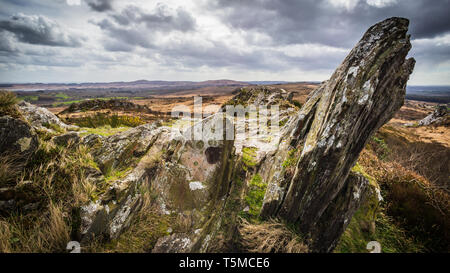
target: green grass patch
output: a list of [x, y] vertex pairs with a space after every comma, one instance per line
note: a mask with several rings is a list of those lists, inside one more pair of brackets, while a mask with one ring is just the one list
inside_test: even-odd
[[371, 233], [366, 230], [365, 223], [365, 213], [360, 209], [355, 214], [346, 230], [342, 236], [338, 245], [335, 250], [335, 252], [342, 253], [368, 253], [367, 246], [368, 242], [373, 241], [380, 242], [382, 253], [414, 253], [423, 251], [423, 246], [411, 238], [407, 236], [406, 232], [395, 224], [392, 218], [387, 216], [383, 213], [380, 212], [375, 222], [376, 226], [375, 232]]
[[105, 178], [106, 182], [111, 182], [125, 177], [128, 173], [128, 172], [132, 170], [132, 167], [128, 167], [130, 168], [122, 169], [113, 169], [109, 171], [105, 174]]
[[106, 126], [110, 126], [111, 128], [124, 127], [136, 127], [140, 125], [147, 123], [138, 116], [120, 115], [116, 114], [96, 113], [96, 114], [84, 116], [76, 118], [68, 118], [65, 120], [69, 123], [74, 124], [80, 127], [97, 128]]
[[381, 160], [386, 160], [389, 155], [391, 151], [386, 143], [384, 139], [373, 136], [371, 140], [371, 143], [374, 149], [378, 156]]
[[267, 185], [263, 182], [262, 178], [259, 174], [255, 174], [249, 182], [249, 189], [247, 194], [244, 199], [249, 208], [249, 209], [243, 216], [250, 220], [253, 219], [257, 219], [259, 215], [262, 205]]
[[73, 103], [78, 103], [84, 101], [84, 99], [80, 99], [82, 100], [75, 100], [60, 102], [56, 102], [51, 105], [54, 107], [56, 107], [65, 105], [69, 105]]
[[29, 95], [27, 96], [19, 96], [18, 99], [23, 100], [29, 102], [36, 101], [38, 100], [38, 96], [35, 96]]
[[248, 168], [252, 168], [252, 167], [256, 166], [257, 162], [256, 157], [257, 159], [257, 151], [258, 149], [254, 147], [243, 147], [242, 150], [242, 161], [244, 164], [244, 170], [248, 171]]
[[282, 163], [282, 167], [284, 168], [288, 168], [292, 166], [296, 163], [296, 159], [297, 149], [293, 149], [288, 152], [288, 156], [284, 162]]
[[292, 104], [293, 104], [300, 109], [302, 106], [302, 105], [299, 101], [295, 100], [292, 100]]
[[56, 93], [55, 97], [61, 100], [66, 100], [70, 98], [71, 97], [66, 94], [61, 92], [57, 94]]
[[43, 126], [56, 132], [61, 134], [65, 132], [66, 130], [57, 124], [53, 123], [48, 123], [46, 122], [42, 124]]
[[95, 128], [83, 127], [79, 130], [84, 131], [86, 132], [80, 132], [80, 136], [85, 136], [91, 134], [95, 134], [103, 136], [109, 136], [114, 135], [118, 133], [126, 131], [132, 128], [132, 127], [123, 126], [121, 127], [112, 128], [111, 126], [108, 125], [104, 126]]

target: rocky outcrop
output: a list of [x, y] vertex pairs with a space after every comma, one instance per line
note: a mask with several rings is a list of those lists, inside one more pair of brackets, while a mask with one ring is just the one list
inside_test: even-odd
[[[291, 225], [296, 226], [306, 240], [309, 250], [316, 252], [329, 252], [333, 250], [352, 217], [366, 197], [370, 184], [363, 175], [351, 171], [361, 151], [373, 133], [390, 119], [403, 103], [407, 80], [414, 67], [414, 59], [405, 59], [411, 47], [407, 33], [408, 19], [391, 18], [371, 27], [330, 78], [315, 90], [300, 110], [292, 100], [292, 94], [282, 89], [261, 87], [240, 89], [234, 98], [224, 105], [219, 112], [201, 120], [187, 122], [188, 126], [161, 126], [156, 123], [143, 125], [108, 137], [91, 134], [81, 138], [76, 132], [65, 133], [76, 128], [65, 124], [47, 110], [22, 102], [18, 107], [31, 124], [6, 116], [0, 118], [0, 150], [14, 152], [24, 156], [33, 152], [38, 144], [32, 129], [57, 131], [60, 135], [52, 137], [52, 141], [59, 146], [84, 144], [93, 158], [92, 169], [86, 171], [85, 178], [94, 180], [100, 190], [80, 208], [73, 210], [74, 233], [83, 243], [99, 236], [109, 239], [117, 238], [130, 224], [143, 205], [143, 194], [149, 191], [161, 217], [170, 216], [173, 221], [169, 223], [170, 235], [159, 238], [152, 252], [202, 252], [235, 251], [239, 245], [238, 218], [243, 215], [247, 217], [278, 218]], [[0, 192], [3, 207], [8, 209], [17, 205], [11, 202], [19, 191], [14, 188], [2, 188]], [[72, 106], [71, 111], [98, 110], [102, 101], [91, 107], [89, 102]], [[272, 106], [279, 110], [270, 115], [271, 119], [261, 121], [264, 111]], [[244, 111], [230, 112], [231, 106], [247, 107]], [[235, 115], [245, 118], [235, 120]]]
[[94, 135], [89, 135], [83, 138], [82, 143], [92, 148], [92, 153], [101, 170], [106, 173], [107, 172], [114, 168], [127, 167], [136, 161], [145, 154], [153, 143], [160, 132], [155, 130], [156, 126], [153, 124], [146, 124], [134, 128], [119, 134], [107, 137], [103, 137]]
[[419, 121], [418, 125], [421, 126], [426, 126], [430, 125], [437, 126], [446, 125], [447, 127], [450, 123], [450, 120], [448, 108], [446, 105], [440, 105], [438, 106], [437, 106], [433, 113], [432, 113], [423, 119]]
[[68, 125], [64, 123], [55, 115], [45, 108], [39, 107], [23, 101], [18, 104], [18, 106], [20, 111], [25, 117], [29, 122], [34, 129], [43, 130], [48, 130], [52, 132], [66, 130], [77, 130], [79, 127], [72, 125]]
[[[279, 217], [297, 225], [306, 237], [316, 241], [312, 243], [312, 251], [330, 251], [329, 242], [334, 240], [320, 236], [322, 226], [327, 226], [327, 232], [338, 237], [337, 229], [342, 230], [340, 222], [328, 216], [327, 210], [336, 210], [333, 204], [342, 203], [338, 200], [348, 195], [348, 191], [343, 190], [350, 182], [348, 178], [349, 172], [369, 138], [374, 132], [391, 118], [404, 102], [406, 84], [416, 62], [412, 59], [405, 59], [411, 47], [407, 33], [409, 23], [407, 19], [399, 18], [390, 18], [371, 27], [330, 78], [315, 91], [300, 111], [293, 131], [290, 149], [298, 149], [298, 156], [295, 160], [295, 168], [292, 175], [284, 179], [272, 179], [269, 184], [261, 214], [266, 217]], [[357, 207], [357, 205], [344, 203], [346, 207]]]
[[[150, 189], [162, 215], [177, 215], [190, 224], [181, 232], [175, 232], [158, 240], [153, 252], [195, 252], [232, 251], [237, 232], [238, 213], [247, 213], [259, 209], [246, 200], [254, 182], [265, 191], [260, 216], [279, 218], [298, 227], [307, 240], [311, 251], [324, 252], [332, 251], [353, 215], [365, 198], [370, 183], [362, 175], [350, 172], [360, 152], [372, 134], [392, 117], [404, 102], [406, 82], [414, 66], [414, 59], [404, 60], [411, 46], [407, 35], [408, 19], [392, 18], [372, 26], [331, 77], [312, 93], [307, 102], [300, 110], [288, 100], [293, 96], [281, 89], [260, 87], [240, 90], [233, 99], [222, 107], [222, 111], [184, 129], [143, 125], [107, 138], [94, 135], [85, 136], [80, 142], [90, 147], [95, 160], [104, 174], [116, 169], [125, 170], [125, 175], [114, 180], [104, 194], [81, 209], [81, 236], [88, 239], [101, 233], [115, 239], [127, 226], [142, 204], [141, 188]], [[235, 123], [233, 114], [227, 114], [227, 106], [277, 106], [280, 110], [276, 116], [281, 125], [275, 134], [260, 128], [252, 131], [252, 122], [261, 112], [247, 107], [247, 113], [241, 113], [247, 119]], [[219, 123], [233, 128], [234, 140], [216, 137], [228, 133], [216, 130]], [[201, 139], [191, 138], [201, 131]], [[263, 122], [263, 128], [270, 123]]]
[[[116, 238], [129, 223], [141, 206], [142, 200], [141, 190], [150, 190], [156, 197], [155, 201], [159, 208], [161, 215], [178, 215], [190, 223], [187, 232], [182, 235], [173, 235], [179, 239], [190, 243], [183, 247], [183, 251], [194, 251], [200, 247], [202, 241], [208, 234], [206, 229], [211, 223], [211, 214], [218, 203], [222, 203], [227, 193], [228, 181], [226, 172], [231, 163], [232, 143], [223, 140], [211, 141], [201, 139], [193, 140], [192, 133], [199, 128], [208, 127], [203, 125], [218, 122], [226, 122], [222, 113], [210, 117], [185, 130], [154, 125], [143, 125], [108, 138], [101, 138], [90, 135], [85, 137], [81, 142], [90, 145], [93, 150], [94, 158], [104, 173], [112, 169], [123, 168], [127, 166], [133, 166], [124, 176], [116, 179], [107, 190], [98, 200], [83, 207], [80, 214], [81, 222], [81, 236], [84, 240], [88, 240], [94, 236], [103, 235], [109, 238]], [[176, 243], [161, 249], [172, 252], [179, 247]], [[172, 240], [164, 237], [160, 243]], [[211, 133], [204, 132], [209, 137]]]

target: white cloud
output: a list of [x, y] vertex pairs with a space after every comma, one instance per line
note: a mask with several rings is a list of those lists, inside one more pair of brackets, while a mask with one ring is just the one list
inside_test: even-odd
[[334, 6], [339, 8], [343, 8], [349, 11], [353, 10], [356, 6], [358, 4], [359, 0], [328, 0], [328, 2]]
[[381, 8], [393, 5], [393, 4], [397, 3], [397, 0], [366, 0], [367, 4], [378, 8]]
[[66, 0], [66, 3], [71, 6], [77, 6], [81, 5], [81, 0]]
[[[391, 0], [334, 0], [297, 2], [256, 0], [252, 5], [237, 1], [218, 1], [215, 10], [208, 9], [202, 4], [216, 1], [178, 0], [145, 0], [113, 1], [112, 9], [107, 9], [103, 12], [95, 12], [86, 4], [88, 0], [67, 0], [51, 2], [33, 0], [19, 10], [15, 5], [8, 5], [0, 19], [4, 24], [4, 30], [0, 32], [0, 82], [10, 81], [69, 82], [130, 80], [143, 79], [180, 80], [203, 80], [225, 78], [240, 80], [260, 80], [319, 81], [327, 79], [370, 25], [389, 16], [405, 16], [411, 19], [411, 32], [413, 37], [436, 37], [431, 39], [414, 39], [411, 55], [417, 59], [416, 71], [411, 78], [411, 83], [450, 84], [449, 50], [450, 36], [445, 26], [429, 24], [430, 20], [419, 21], [437, 12], [430, 6], [423, 6], [413, 14], [421, 14], [416, 19], [402, 14], [404, 2]], [[392, 5], [391, 14], [386, 14], [381, 8]], [[15, 20], [7, 17], [18, 12], [24, 13]], [[191, 28], [188, 20], [187, 14], [191, 15], [195, 24]], [[134, 6], [136, 10], [130, 9], [131, 17], [126, 12], [128, 6]], [[420, 35], [412, 32], [422, 26]], [[38, 36], [47, 39], [37, 39], [37, 33], [46, 34]], [[75, 39], [83, 36], [88, 39]], [[158, 6], [161, 1], [165, 6]], [[142, 14], [147, 15], [142, 21]]]

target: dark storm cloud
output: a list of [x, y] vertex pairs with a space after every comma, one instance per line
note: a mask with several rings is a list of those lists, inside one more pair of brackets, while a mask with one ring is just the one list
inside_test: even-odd
[[327, 69], [334, 67], [345, 58], [345, 52], [323, 52], [320, 58], [313, 54], [306, 54], [303, 56], [291, 56], [280, 50], [265, 48], [247, 48], [244, 50], [229, 45], [222, 41], [209, 41], [205, 44], [194, 40], [184, 40], [179, 42], [162, 45], [154, 50], [164, 58], [159, 60], [166, 66], [191, 68], [192, 69], [204, 66], [216, 68], [221, 68], [226, 67], [236, 69], [242, 69], [252, 71], [263, 71], [267, 72], [274, 71], [280, 71], [292, 69], [302, 69], [306, 70]]
[[369, 4], [364, 0], [360, 0], [353, 9], [338, 8], [330, 4], [330, 1], [322, 0], [306, 0], [302, 1], [290, 0], [271, 1], [267, 0], [246, 1], [228, 0], [216, 0], [207, 4], [208, 9], [216, 12], [221, 17], [223, 22], [231, 27], [248, 31], [257, 31], [269, 35], [276, 44], [315, 43], [321, 43], [333, 46], [349, 47], [354, 45], [369, 26], [388, 17], [397, 16], [409, 18], [411, 22], [410, 31], [413, 38], [430, 38], [450, 31], [450, 17], [448, 13], [450, 9], [450, 2], [446, 0], [438, 0], [432, 1], [418, 0], [414, 1], [402, 0], [394, 1], [389, 5], [377, 7]]
[[239, 52], [238, 50], [234, 50], [222, 42], [212, 42], [212, 45], [207, 46], [203, 46], [192, 41], [187, 41], [179, 43], [161, 47], [157, 50], [165, 57], [165, 62], [174, 66], [181, 65], [181, 66], [194, 68], [203, 66], [214, 67], [227, 67], [252, 68], [255, 70], [265, 69], [269, 67], [276, 68], [280, 68], [278, 64], [270, 62], [272, 54], [267, 51], [253, 51]]
[[[124, 28], [112, 22], [108, 19], [103, 20], [95, 23], [97, 25], [108, 34], [109, 39], [118, 41], [118, 43], [122, 44], [126, 44], [136, 46], [140, 46], [146, 48], [151, 48], [151, 43], [149, 42], [148, 35], [144, 34], [138, 30], [133, 28]], [[110, 43], [110, 48], [114, 47]], [[112, 51], [118, 51], [117, 49]]]
[[9, 19], [0, 21], [0, 30], [9, 32], [13, 34], [17, 40], [26, 43], [40, 45], [70, 47], [77, 47], [81, 45], [81, 38], [73, 36], [67, 33], [54, 21], [44, 16], [27, 15], [23, 14], [18, 14], [10, 17]]
[[87, 3], [90, 8], [95, 11], [99, 12], [103, 12], [108, 11], [113, 9], [112, 4], [113, 0], [86, 0]]
[[144, 11], [135, 6], [129, 6], [117, 13], [112, 14], [107, 18], [99, 22], [93, 22], [108, 34], [107, 42], [104, 43], [105, 49], [112, 51], [132, 51], [132, 46], [138, 46], [146, 48], [153, 48], [156, 46], [149, 40], [158, 32], [169, 33], [173, 31], [187, 32], [195, 30], [196, 24], [194, 17], [189, 13], [181, 8], [174, 10], [169, 10], [167, 6], [163, 4], [160, 4], [151, 12]]
[[439, 41], [439, 39], [425, 39], [421, 40], [413, 41], [412, 46], [413, 44], [413, 56], [417, 61], [418, 63], [429, 66], [435, 66], [439, 64], [444, 63], [450, 60], [450, 42], [444, 43]]
[[166, 5], [162, 4], [158, 4], [156, 8], [151, 12], [144, 11], [135, 6], [129, 6], [127, 7], [119, 13], [111, 15], [117, 24], [125, 26], [132, 24], [145, 24], [148, 29], [156, 31], [171, 31], [176, 30], [184, 32], [191, 31], [195, 29], [196, 22], [193, 16], [182, 8], [178, 8], [175, 12], [170, 11]]

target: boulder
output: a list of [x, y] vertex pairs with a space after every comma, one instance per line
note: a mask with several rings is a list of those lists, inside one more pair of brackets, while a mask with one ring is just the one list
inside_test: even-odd
[[432, 125], [437, 126], [444, 125], [448, 125], [450, 124], [449, 117], [448, 113], [449, 113], [448, 109], [446, 105], [438, 105], [434, 111], [434, 112], [429, 115], [423, 119], [419, 121], [418, 125], [421, 126], [425, 126]]
[[64, 146], [66, 147], [78, 144], [80, 142], [80, 138], [77, 132], [70, 132], [68, 133], [53, 137], [52, 140], [56, 145]]
[[64, 123], [55, 115], [48, 110], [48, 109], [36, 106], [22, 100], [18, 105], [20, 111], [30, 123], [33, 128], [38, 129], [49, 130], [54, 132], [60, 130], [77, 130], [79, 127], [72, 125], [68, 125]]
[[32, 129], [29, 124], [22, 120], [13, 118], [9, 116], [0, 117], [0, 154], [6, 154], [12, 157], [19, 162], [24, 163], [36, 150], [39, 144], [37, 136]]

